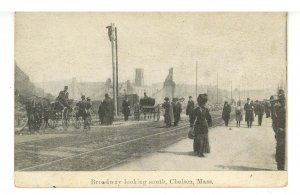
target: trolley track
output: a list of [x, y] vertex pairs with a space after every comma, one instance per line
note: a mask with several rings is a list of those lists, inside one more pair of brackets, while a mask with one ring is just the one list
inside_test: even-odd
[[[109, 144], [111, 141], [104, 142], [104, 144], [94, 144], [98, 141], [103, 140], [104, 136], [96, 136], [92, 133], [89, 138], [93, 140], [82, 140], [77, 143], [62, 144], [58, 146], [54, 143], [55, 147], [51, 147], [48, 145], [47, 149], [54, 149], [61, 147], [69, 147], [74, 146], [81, 147], [86, 147], [86, 145], [91, 145], [87, 151], [77, 153], [64, 157], [60, 157], [43, 159], [43, 155], [35, 155], [35, 158], [42, 159], [36, 163], [28, 164], [25, 166], [17, 166], [15, 171], [65, 171], [78, 170], [83, 171], [100, 170], [104, 170], [111, 167], [131, 159], [139, 157], [143, 155], [176, 142], [181, 139], [185, 138], [189, 129], [187, 123], [182, 122], [180, 127], [167, 128], [162, 128], [148, 126], [147, 128], [143, 128], [144, 130], [142, 134], [138, 134], [134, 136], [122, 135], [118, 131], [116, 134], [122, 138], [117, 143]], [[213, 119], [215, 127], [218, 123], [217, 122], [221, 117], [214, 117]], [[137, 129], [133, 128], [135, 132]], [[75, 138], [77, 137], [71, 136]]]

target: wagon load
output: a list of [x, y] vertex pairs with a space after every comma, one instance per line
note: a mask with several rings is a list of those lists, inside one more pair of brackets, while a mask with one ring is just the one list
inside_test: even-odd
[[140, 105], [143, 106], [154, 106], [155, 104], [155, 99], [150, 97], [147, 97], [140, 99]]

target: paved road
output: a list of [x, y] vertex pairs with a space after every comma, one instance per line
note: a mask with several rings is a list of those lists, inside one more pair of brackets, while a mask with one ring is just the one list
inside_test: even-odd
[[111, 171], [148, 171], [152, 170], [163, 171], [173, 171], [177, 170], [188, 171], [197, 170], [206, 171], [229, 170], [234, 170], [239, 171], [243, 170], [247, 171], [264, 170], [276, 170], [276, 165], [274, 157], [275, 151], [275, 140], [273, 131], [271, 125], [271, 119], [264, 119], [262, 126], [258, 127], [255, 122], [253, 128], [247, 128], [244, 121], [241, 128], [235, 127], [234, 121], [229, 124], [230, 127], [225, 127], [221, 126], [210, 129], [209, 136], [211, 149], [211, 153], [207, 154], [205, 158], [200, 158], [194, 155], [192, 151], [192, 140], [186, 138], [172, 145], [151, 154], [127, 163], [108, 169]]

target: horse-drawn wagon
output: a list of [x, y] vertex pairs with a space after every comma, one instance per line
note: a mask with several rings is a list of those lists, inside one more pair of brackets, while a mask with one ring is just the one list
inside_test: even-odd
[[155, 99], [153, 98], [147, 97], [143, 97], [145, 98], [140, 99], [140, 114], [141, 112], [144, 116], [144, 119], [153, 119], [159, 121], [160, 117], [160, 113], [161, 109], [160, 108], [160, 104], [155, 105]]

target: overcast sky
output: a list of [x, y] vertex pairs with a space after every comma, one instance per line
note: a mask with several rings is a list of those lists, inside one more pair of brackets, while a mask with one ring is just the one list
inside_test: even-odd
[[223, 88], [228, 88], [232, 79], [233, 88], [240, 86], [245, 88], [246, 84], [249, 89], [276, 86], [286, 66], [286, 19], [285, 14], [277, 13], [16, 13], [15, 59], [20, 68], [30, 76], [35, 82], [65, 80], [76, 77], [82, 81], [104, 81], [112, 75], [111, 45], [108, 38], [106, 26], [113, 22], [118, 29], [119, 63], [119, 81], [134, 80], [134, 68], [144, 68], [145, 83], [149, 84], [164, 81], [170, 67], [174, 67], [174, 79], [176, 83], [195, 84], [195, 65], [198, 60], [198, 84], [216, 84], [217, 71], [219, 75], [219, 85]]

